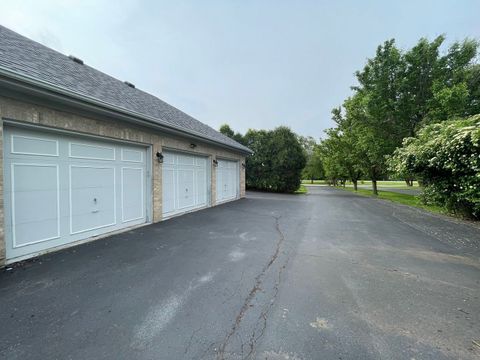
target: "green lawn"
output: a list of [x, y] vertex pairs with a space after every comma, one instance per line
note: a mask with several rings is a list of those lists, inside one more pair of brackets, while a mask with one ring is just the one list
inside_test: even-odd
[[304, 185], [300, 185], [299, 189], [294, 192], [294, 194], [305, 194], [307, 193], [307, 189]]
[[[418, 196], [414, 195], [397, 193], [388, 191], [379, 190], [379, 194], [377, 198], [391, 201], [402, 204], [419, 208], [435, 213], [448, 214], [448, 212], [443, 208], [438, 206], [430, 205], [423, 204]], [[364, 196], [375, 197], [372, 192], [372, 190], [364, 189], [359, 189], [355, 192], [353, 188], [349, 187], [336, 187], [339, 189], [352, 192]]]
[[[378, 188], [384, 187], [391, 188], [405, 189], [418, 188], [419, 186], [417, 181], [414, 181], [413, 187], [408, 187], [404, 181], [377, 181], [377, 184]], [[369, 180], [362, 180], [357, 183], [360, 185], [367, 185], [371, 187], [373, 183]]]
[[[324, 181], [326, 180], [315, 180], [314, 179], [313, 184], [320, 185], [326, 185], [328, 184]], [[303, 184], [307, 185], [312, 184], [311, 180], [302, 180], [302, 184]]]
[[[377, 185], [380, 190], [382, 187], [387, 188], [410, 189], [419, 187], [418, 182], [415, 181], [413, 187], [408, 187], [404, 181], [377, 181]], [[367, 186], [371, 187], [373, 183], [369, 180], [359, 180], [357, 185]], [[327, 185], [326, 180], [314, 180], [312, 184], [318, 185]], [[312, 185], [311, 180], [302, 180], [302, 184], [307, 185]], [[345, 184], [348, 186], [353, 186], [353, 184], [349, 181]]]

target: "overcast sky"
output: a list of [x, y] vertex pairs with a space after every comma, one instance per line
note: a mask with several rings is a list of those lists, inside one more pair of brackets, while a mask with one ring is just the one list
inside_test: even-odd
[[374, 54], [377, 44], [394, 37], [401, 48], [411, 47], [420, 37], [433, 38], [440, 34], [446, 34], [448, 43], [468, 37], [480, 39], [480, 0], [395, 1], [270, 1], [228, 0], [220, 1], [196, 0], [187, 1], [79, 0], [1, 0], [0, 5], [0, 23], [20, 33], [68, 55], [73, 54], [81, 58], [88, 64], [119, 79], [129, 81], [217, 129], [221, 123], [229, 123], [235, 130], [244, 132], [249, 128], [272, 128], [284, 124], [301, 134], [319, 138], [325, 128], [332, 126], [330, 111], [350, 95], [350, 86], [355, 84], [354, 72], [363, 67], [366, 59]]

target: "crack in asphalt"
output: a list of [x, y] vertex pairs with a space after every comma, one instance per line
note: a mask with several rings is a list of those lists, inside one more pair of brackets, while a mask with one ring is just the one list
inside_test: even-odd
[[258, 340], [262, 338], [265, 332], [267, 324], [267, 319], [270, 312], [274, 305], [277, 298], [279, 292], [279, 288], [281, 281], [282, 274], [287, 265], [289, 261], [289, 257], [287, 255], [285, 262], [281, 267], [278, 273], [278, 277], [273, 290], [273, 295], [270, 300], [269, 304], [264, 308], [259, 316], [256, 324], [255, 325], [255, 329], [260, 322], [262, 322], [262, 326], [260, 332], [258, 336], [256, 336], [256, 331], [254, 330], [250, 339], [250, 350], [244, 359], [248, 359], [255, 354], [255, 347], [258, 341]]
[[203, 328], [201, 327], [198, 328], [192, 332], [191, 336], [188, 342], [184, 352], [185, 356], [190, 350], [191, 346], [193, 342], [193, 340], [198, 332]]
[[[261, 272], [256, 276], [254, 285], [245, 299], [241, 308], [235, 319], [235, 321], [231, 329], [227, 334], [224, 340], [220, 346], [217, 355], [218, 360], [225, 360], [225, 351], [230, 339], [234, 336], [242, 321], [258, 291], [261, 290], [261, 286], [267, 272], [279, 256], [282, 245], [286, 238], [280, 228], [280, 220], [281, 216], [276, 216], [272, 215], [268, 217], [271, 217], [275, 219], [275, 228], [279, 236], [274, 252], [267, 264], [263, 267]], [[246, 359], [253, 354], [256, 342], [263, 336], [266, 327], [268, 314], [273, 305], [278, 294], [281, 277], [282, 272], [285, 268], [288, 261], [288, 256], [285, 264], [281, 267], [278, 275], [278, 279], [274, 287], [274, 293], [270, 300], [270, 303], [265, 310], [262, 311], [255, 326], [263, 319], [263, 324], [260, 333], [257, 337], [254, 329], [249, 344], [250, 349], [249, 353], [243, 358]], [[244, 342], [242, 342], [241, 348], [243, 353]]]

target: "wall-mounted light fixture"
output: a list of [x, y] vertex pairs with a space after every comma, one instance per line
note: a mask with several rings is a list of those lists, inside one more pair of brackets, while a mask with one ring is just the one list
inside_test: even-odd
[[245, 163], [241, 163], [242, 168], [245, 169], [246, 167]]
[[192, 149], [194, 149], [198, 146], [196, 144], [192, 143], [191, 142], [190, 147]]
[[158, 152], [156, 154], [157, 160], [159, 163], [163, 163], [163, 161], [164, 157], [162, 153]]
[[215, 167], [218, 166], [218, 161], [215, 159], [213, 159], [213, 164]]

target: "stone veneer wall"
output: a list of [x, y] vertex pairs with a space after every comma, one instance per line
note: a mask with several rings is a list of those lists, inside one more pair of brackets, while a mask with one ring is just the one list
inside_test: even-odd
[[[162, 167], [156, 160], [156, 152], [162, 152], [162, 148], [181, 150], [210, 156], [211, 160], [217, 157], [234, 159], [244, 163], [246, 157], [222, 148], [200, 142], [157, 132], [151, 129], [129, 124], [121, 121], [117, 122], [82, 116], [72, 113], [61, 111], [0, 96], [0, 160], [0, 210], [0, 266], [5, 263], [4, 213], [3, 194], [3, 120], [5, 119], [66, 130], [81, 134], [101, 136], [107, 138], [125, 140], [137, 142], [152, 146], [152, 166], [153, 222], [162, 221]], [[215, 206], [216, 192], [216, 169], [210, 161], [212, 167], [211, 176], [211, 205]], [[240, 165], [240, 197], [245, 197], [245, 169]], [[193, 142], [198, 145], [192, 150], [189, 145]]]

